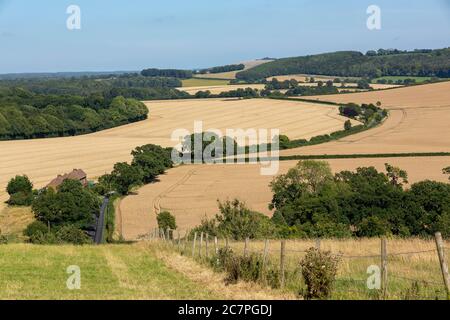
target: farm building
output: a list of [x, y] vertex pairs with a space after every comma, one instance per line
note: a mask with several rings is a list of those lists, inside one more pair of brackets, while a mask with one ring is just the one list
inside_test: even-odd
[[57, 189], [57, 187], [61, 185], [64, 181], [69, 179], [72, 180], [76, 180], [81, 182], [84, 187], [88, 186], [87, 174], [82, 170], [80, 169], [75, 169], [71, 172], [63, 175], [59, 175], [49, 183], [46, 187], [46, 188], [50, 188]]

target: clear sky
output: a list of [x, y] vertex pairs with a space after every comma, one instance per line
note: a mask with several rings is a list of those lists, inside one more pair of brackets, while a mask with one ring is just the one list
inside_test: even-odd
[[[450, 0], [235, 0], [37, 0], [0, 0], [0, 73], [23, 72], [86, 71], [139, 70], [146, 67], [185, 68], [196, 68], [227, 64], [255, 58], [297, 56], [308, 54], [342, 50], [353, 50], [366, 51], [370, 49], [387, 48], [411, 49], [418, 48], [438, 48], [450, 46]], [[382, 29], [378, 31], [369, 31], [366, 26], [368, 5], [376, 4], [382, 9]], [[81, 30], [70, 31], [66, 28], [67, 6], [75, 4], [81, 8]]]

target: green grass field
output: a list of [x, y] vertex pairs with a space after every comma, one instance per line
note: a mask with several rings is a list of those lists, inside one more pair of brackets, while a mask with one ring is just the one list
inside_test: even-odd
[[205, 79], [196, 78], [192, 78], [190, 79], [182, 80], [183, 86], [184, 87], [191, 87], [210, 86], [219, 86], [228, 85], [230, 81], [228, 80]]
[[[162, 261], [157, 259], [154, 252], [148, 246], [134, 245], [112, 245], [96, 247], [92, 246], [77, 247], [69, 246], [35, 246], [22, 244], [0, 245], [0, 299], [83, 299], [211, 299], [210, 291], [188, 279], [183, 275], [167, 267]], [[72, 265], [79, 266], [81, 271], [81, 290], [69, 290], [65, 284], [69, 276], [66, 269]], [[212, 297], [222, 298], [216, 294]]]

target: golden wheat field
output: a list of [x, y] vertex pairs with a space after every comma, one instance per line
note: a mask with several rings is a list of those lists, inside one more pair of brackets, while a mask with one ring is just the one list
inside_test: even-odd
[[325, 144], [290, 150], [282, 151], [282, 155], [315, 154], [357, 154], [390, 153], [431, 152], [450, 152], [450, 82], [424, 85], [372, 92], [312, 97], [311, 99], [341, 103], [375, 103], [380, 100], [382, 107], [389, 109], [390, 115], [382, 126], [371, 130], [347, 137], [343, 139]]
[[5, 188], [8, 180], [16, 175], [28, 174], [37, 188], [43, 187], [58, 174], [68, 172], [75, 168], [80, 168], [86, 171], [88, 178], [92, 179], [110, 171], [115, 163], [130, 160], [130, 153], [135, 147], [150, 143], [166, 146], [174, 146], [178, 143], [171, 140], [171, 134], [176, 129], [183, 128], [193, 132], [194, 121], [204, 121], [204, 130], [215, 128], [222, 130], [226, 128], [234, 129], [263, 128], [281, 129], [281, 133], [296, 138], [306, 138], [342, 129], [346, 119], [338, 115], [336, 108], [319, 104], [259, 99], [251, 100], [223, 99], [207, 100], [157, 101], [146, 103], [150, 110], [150, 116], [148, 120], [84, 136], [47, 139], [0, 142], [1, 151], [0, 158], [0, 203], [6, 200]]
[[[192, 86], [188, 86], [177, 88], [178, 90], [186, 92], [193, 95], [201, 91], [209, 91], [213, 94], [219, 94], [224, 92], [228, 92], [239, 89], [243, 89], [250, 88], [259, 90], [263, 90], [266, 86], [262, 84], [244, 84], [242, 85], [214, 85]], [[340, 91], [346, 90], [349, 91], [368, 91], [352, 88], [358, 85], [355, 83], [347, 83], [345, 87], [341, 87], [341, 84], [334, 84], [338, 89]], [[379, 90], [390, 89], [400, 87], [396, 85], [382, 84], [372, 84], [370, 85], [374, 90]], [[318, 86], [318, 83], [299, 83], [298, 86], [310, 87], [314, 87]], [[288, 90], [279, 90], [283, 93]], [[212, 79], [207, 81], [213, 81]]]
[[[172, 169], [165, 175], [160, 177], [160, 182], [140, 188], [135, 195], [129, 196], [122, 200], [119, 206], [118, 224], [125, 239], [135, 239], [150, 232], [156, 225], [156, 213], [167, 210], [175, 215], [178, 227], [184, 230], [192, 228], [199, 224], [204, 216], [211, 217], [218, 213], [217, 200], [223, 201], [238, 198], [244, 201], [252, 209], [270, 216], [272, 212], [268, 209], [268, 205], [272, 199], [272, 195], [269, 185], [275, 176], [263, 176], [260, 172], [261, 165], [251, 164], [225, 165], [186, 165]], [[448, 178], [442, 174], [442, 169], [450, 164], [450, 157], [431, 157], [427, 158], [388, 158], [366, 159], [345, 159], [327, 160], [335, 173], [345, 170], [354, 170], [359, 167], [375, 166], [379, 171], [384, 171], [384, 164], [389, 163], [402, 168], [409, 172], [410, 184], [427, 179], [446, 182]], [[297, 161], [281, 161], [279, 174], [283, 174], [296, 165]]]
[[177, 89], [188, 93], [194, 96], [197, 92], [202, 91], [210, 91], [212, 95], [213, 94], [219, 94], [223, 92], [229, 92], [234, 90], [250, 88], [259, 90], [263, 90], [266, 86], [262, 84], [247, 84], [245, 85], [219, 85], [205, 86], [185, 87], [177, 88]]

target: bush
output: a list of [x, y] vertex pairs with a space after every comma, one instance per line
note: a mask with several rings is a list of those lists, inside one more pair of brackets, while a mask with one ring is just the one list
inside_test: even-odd
[[17, 176], [11, 179], [8, 184], [6, 189], [11, 198], [6, 202], [10, 205], [23, 206], [27, 206], [31, 205], [33, 198], [33, 185], [27, 176]]
[[49, 232], [46, 227], [38, 224], [31, 224], [26, 231], [29, 235], [29, 241], [34, 244], [44, 245], [63, 244], [69, 244], [80, 245], [89, 244], [93, 241], [87, 236], [85, 232], [74, 225], [66, 225], [59, 228], [54, 231], [53, 230]]
[[63, 226], [56, 231], [56, 237], [60, 242], [64, 243], [68, 243], [77, 245], [81, 245], [88, 244], [92, 243], [91, 239], [88, 237], [84, 231], [80, 229], [73, 225], [65, 225], [67, 226]]
[[30, 237], [29, 241], [34, 244], [41, 245], [45, 245], [62, 244], [57, 238], [55, 234], [52, 232], [44, 232], [46, 233], [41, 232], [37, 232]]
[[177, 230], [176, 219], [170, 212], [165, 211], [160, 213], [157, 216], [157, 220], [159, 228], [165, 230], [169, 229], [172, 230]]
[[38, 233], [44, 234], [48, 232], [48, 226], [46, 226], [43, 222], [39, 221], [35, 221], [30, 224], [27, 227], [24, 231], [23, 234], [28, 237], [30, 238], [34, 236], [35, 235], [40, 234]]
[[20, 192], [27, 193], [27, 194], [32, 192], [33, 185], [27, 176], [15, 176], [17, 177], [11, 179], [8, 184], [7, 187], [7, 191], [9, 195], [12, 195]]
[[330, 252], [323, 252], [314, 248], [308, 250], [306, 255], [300, 263], [302, 269], [301, 270], [307, 288], [306, 292], [303, 292], [303, 296], [307, 299], [326, 299], [330, 297], [333, 285], [334, 285], [339, 259], [331, 254]]
[[218, 267], [225, 271], [228, 274], [225, 280], [227, 284], [234, 284], [241, 280], [249, 282], [257, 282], [262, 276], [262, 267], [263, 263], [261, 255], [253, 254], [246, 256], [239, 256], [235, 254], [231, 249], [223, 248], [225, 249], [220, 249], [216, 257], [213, 257], [212, 262], [217, 263]]
[[33, 195], [32, 193], [18, 192], [11, 195], [7, 203], [12, 206], [30, 206], [32, 203], [33, 199]]

